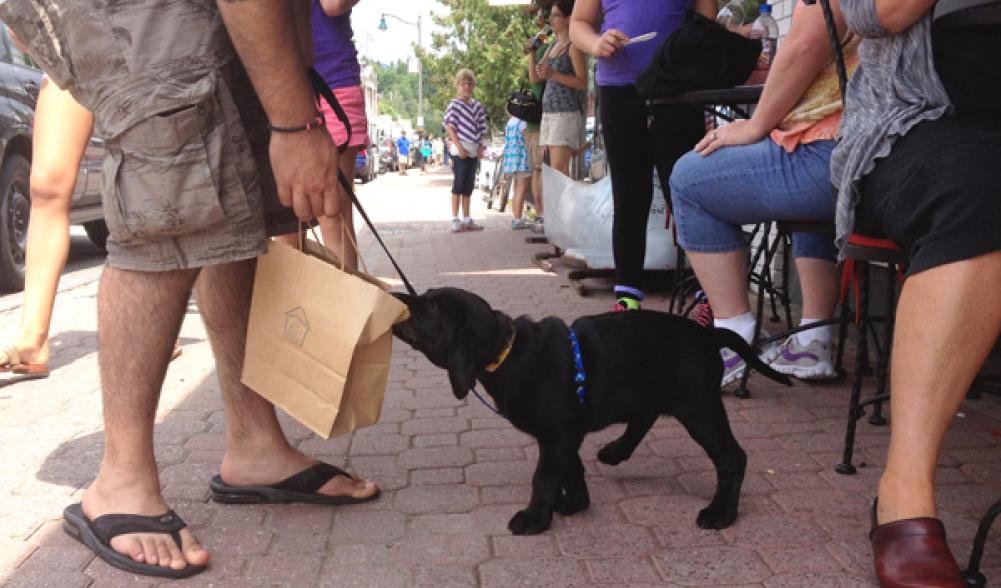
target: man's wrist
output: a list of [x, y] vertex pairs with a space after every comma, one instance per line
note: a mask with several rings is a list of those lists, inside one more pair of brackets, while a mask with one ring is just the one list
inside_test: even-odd
[[318, 128], [325, 128], [325, 120], [322, 112], [316, 111], [312, 119], [303, 124], [297, 125], [277, 125], [270, 121], [268, 123], [269, 129], [274, 133], [289, 134], [312, 130]]

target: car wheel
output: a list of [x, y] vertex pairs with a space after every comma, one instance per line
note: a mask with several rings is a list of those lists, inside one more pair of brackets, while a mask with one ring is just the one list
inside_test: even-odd
[[30, 208], [30, 194], [29, 189], [30, 163], [26, 158], [18, 154], [11, 154], [0, 171], [0, 290], [20, 291], [24, 286], [25, 255]]
[[109, 234], [109, 231], [104, 220], [95, 220], [83, 224], [83, 225], [88, 237], [92, 243], [103, 251], [106, 251], [106, 245]]

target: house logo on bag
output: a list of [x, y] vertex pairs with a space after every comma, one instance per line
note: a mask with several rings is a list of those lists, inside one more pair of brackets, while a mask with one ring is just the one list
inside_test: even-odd
[[304, 343], [309, 330], [309, 326], [305, 311], [302, 307], [297, 307], [285, 313], [285, 322], [283, 335], [285, 339], [297, 346], [301, 347]]

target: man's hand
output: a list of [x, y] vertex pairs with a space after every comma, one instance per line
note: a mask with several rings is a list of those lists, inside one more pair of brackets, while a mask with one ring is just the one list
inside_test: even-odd
[[467, 159], [468, 157], [468, 153], [465, 149], [461, 144], [457, 144], [457, 156], [461, 159]]
[[338, 186], [338, 151], [324, 127], [293, 133], [273, 133], [269, 148], [279, 199], [283, 205], [291, 207], [300, 220], [308, 221], [322, 215], [332, 217], [339, 213]]

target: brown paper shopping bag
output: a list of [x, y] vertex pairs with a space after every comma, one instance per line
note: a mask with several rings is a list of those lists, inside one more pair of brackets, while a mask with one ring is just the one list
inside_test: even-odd
[[338, 268], [331, 252], [315, 242], [306, 240], [301, 250], [275, 241], [268, 242], [268, 252], [258, 259], [248, 329], [242, 382], [325, 439], [377, 422], [380, 414], [389, 370], [392, 341], [391, 325], [407, 318], [407, 307], [386, 291], [386, 286], [374, 278]]

